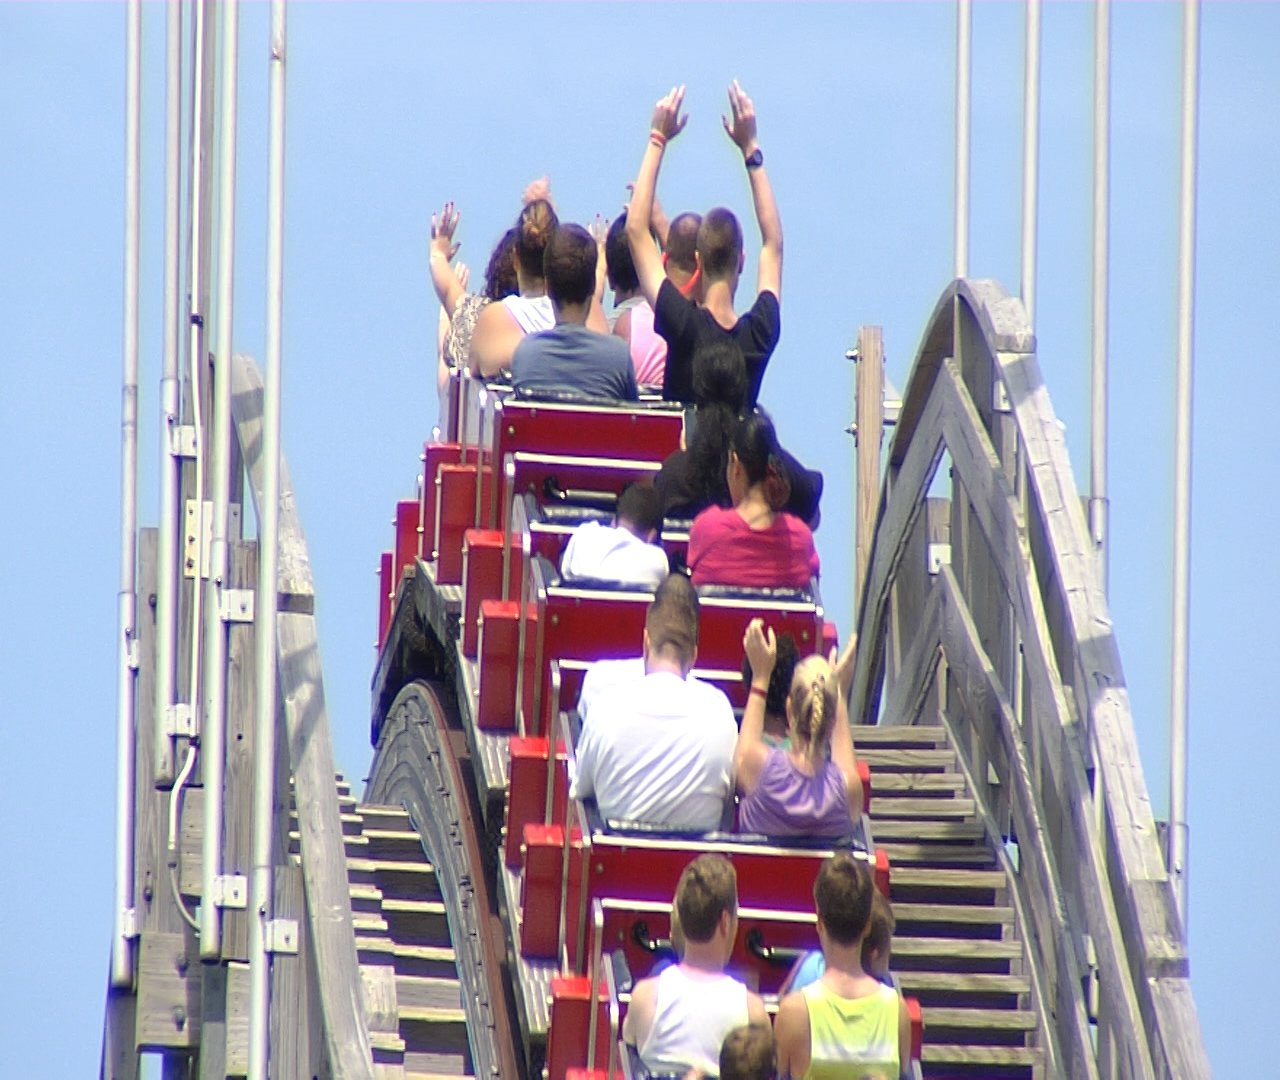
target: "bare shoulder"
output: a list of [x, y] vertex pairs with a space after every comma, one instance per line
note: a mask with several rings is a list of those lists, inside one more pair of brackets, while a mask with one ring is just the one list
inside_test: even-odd
[[807, 1029], [808, 1019], [808, 1010], [804, 995], [801, 991], [794, 991], [787, 994], [780, 1002], [776, 1020], [777, 1027], [780, 1033], [784, 1027], [789, 1030], [794, 1029], [803, 1024]]

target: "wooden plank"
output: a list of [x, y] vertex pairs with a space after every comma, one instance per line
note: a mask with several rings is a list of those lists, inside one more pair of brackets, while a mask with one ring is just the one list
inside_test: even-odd
[[1005, 763], [1004, 780], [1010, 792], [1019, 842], [1020, 872], [1013, 879], [1014, 893], [1027, 913], [1022, 921], [1025, 933], [1030, 935], [1029, 959], [1041, 1002], [1047, 1007], [1051, 1003], [1059, 1022], [1050, 1029], [1049, 1061], [1058, 1060], [1068, 1073], [1081, 1076], [1096, 1076], [1091, 1033], [1079, 991], [1082, 975], [1072, 941], [1067, 916], [1060, 900], [1061, 888], [1040, 817], [1035, 788], [1020, 738], [1019, 727], [989, 659], [983, 653], [951, 568], [943, 568], [938, 584], [944, 600], [943, 647], [949, 658], [949, 669], [968, 705], [965, 717], [976, 737], [990, 745], [1000, 743], [1002, 752], [989, 751], [988, 758], [1001, 758]]
[[972, 817], [975, 811], [974, 801], [970, 798], [943, 799], [939, 798], [885, 798], [872, 800], [870, 817], [874, 823], [883, 818], [920, 817], [929, 818], [956, 818], [967, 819]]
[[987, 834], [982, 822], [968, 821], [911, 821], [879, 820], [874, 823], [874, 837], [877, 842], [888, 840], [982, 840]]
[[932, 1027], [961, 1028], [976, 1028], [983, 1031], [1000, 1030], [1011, 1030], [1034, 1031], [1038, 1022], [1035, 1013], [1023, 1010], [980, 1009], [938, 1007], [922, 1008], [926, 1032]]
[[875, 770], [907, 770], [918, 771], [931, 770], [944, 771], [956, 763], [956, 753], [949, 749], [869, 749], [861, 752], [858, 756]]
[[924, 957], [943, 956], [948, 959], [1016, 959], [1022, 957], [1023, 947], [1020, 941], [1013, 940], [997, 940], [966, 938], [924, 937], [903, 937], [894, 935], [891, 947], [892, 955], [903, 957]]
[[139, 1059], [136, 1047], [136, 1030], [137, 1000], [131, 989], [123, 990], [109, 987], [107, 993], [100, 1063], [100, 1080], [137, 1080], [139, 1073]]
[[858, 725], [853, 728], [855, 749], [869, 748], [886, 744], [897, 746], [902, 745], [945, 746], [947, 742], [946, 729], [941, 726], [913, 725], [909, 726], [897, 725]]
[[310, 932], [310, 922], [305, 916], [305, 895], [301, 867], [277, 866], [274, 872], [274, 906], [278, 916], [296, 919], [298, 926], [298, 951], [296, 955], [276, 954], [272, 961], [272, 986], [270, 1028], [270, 1075], [280, 1077], [310, 1077], [322, 1075], [326, 1065], [323, 1033], [317, 1019], [320, 1014], [316, 967]]
[[856, 593], [860, 596], [867, 573], [872, 542], [880, 504], [881, 470], [881, 445], [884, 427], [884, 358], [882, 329], [877, 326], [864, 326], [859, 330], [855, 398], [855, 441], [857, 446], [855, 584]]
[[[276, 585], [280, 609], [276, 622], [279, 692], [284, 704], [287, 762], [295, 777], [294, 796], [301, 825], [300, 842], [307, 914], [316, 962], [316, 979], [329, 1063], [335, 1077], [373, 1077], [372, 1050], [363, 1016], [354, 929], [343, 851], [343, 835], [334, 781], [336, 772], [326, 709], [315, 622], [313, 580], [287, 467], [282, 455], [280, 462], [279, 569]], [[262, 459], [262, 379], [252, 359], [237, 354], [232, 370], [232, 411], [256, 509], [260, 512], [266, 464]], [[282, 788], [280, 803], [287, 802], [287, 788]]]
[[976, 925], [994, 923], [1009, 925], [1014, 924], [1014, 913], [1011, 907], [999, 905], [944, 905], [894, 902], [893, 909], [898, 923], [953, 923], [959, 925]]
[[877, 850], [882, 850], [890, 860], [890, 865], [895, 868], [914, 863], [982, 866], [989, 867], [996, 861], [991, 852], [983, 847], [961, 845], [877, 842]]
[[[223, 873], [249, 876], [252, 864], [252, 821], [254, 754], [256, 743], [256, 682], [253, 623], [233, 623], [228, 626], [225, 743]], [[247, 909], [223, 909], [223, 959], [247, 961], [249, 954], [249, 917]], [[255, 589], [257, 574], [257, 544], [234, 541], [229, 546], [230, 588]]]
[[191, 935], [174, 932], [153, 931], [143, 933], [138, 962], [137, 1036], [139, 1049], [154, 1050], [169, 1048], [195, 1049], [200, 1045], [202, 970], [198, 947]]
[[959, 794], [965, 790], [965, 780], [963, 776], [955, 772], [933, 773], [895, 773], [873, 772], [871, 782], [873, 793], [903, 793], [907, 792], [926, 793], [950, 793]]
[[926, 1042], [922, 1049], [922, 1063], [931, 1066], [956, 1065], [1023, 1066], [1032, 1067], [1040, 1062], [1041, 1052], [1034, 1048], [961, 1044], [935, 1044]]
[[[287, 463], [282, 453], [280, 463], [279, 486], [279, 555], [277, 581], [279, 611], [309, 614], [314, 613], [314, 585], [303, 532], [296, 505]], [[236, 353], [232, 367], [232, 412], [240, 451], [243, 456], [255, 507], [261, 507], [266, 465], [262, 458], [263, 412], [263, 386], [261, 374], [252, 358]]]

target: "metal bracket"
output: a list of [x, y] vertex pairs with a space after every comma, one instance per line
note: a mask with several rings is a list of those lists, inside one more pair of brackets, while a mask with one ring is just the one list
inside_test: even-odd
[[996, 379], [993, 385], [993, 397], [992, 406], [994, 411], [1000, 413], [1010, 413], [1012, 409], [1011, 401], [1008, 395], [1007, 388], [1002, 380]]
[[137, 909], [133, 907], [123, 908], [122, 931], [123, 937], [127, 940], [134, 940], [140, 937], [140, 932], [138, 922]]
[[[197, 537], [197, 517], [200, 504], [197, 500], [187, 500], [185, 508], [183, 571], [185, 578], [209, 578], [212, 566], [212, 542], [213, 502], [208, 500], [203, 501], [203, 517], [200, 531], [201, 535]], [[240, 536], [241, 532], [241, 505], [231, 502], [228, 506], [227, 533], [228, 538]]]
[[254, 621], [255, 599], [254, 591], [249, 589], [240, 589], [224, 588], [219, 591], [219, 616], [223, 622], [250, 622]]
[[933, 542], [927, 546], [927, 570], [930, 575], [937, 575], [940, 571], [941, 567], [945, 565], [951, 565], [951, 543]]
[[182, 736], [194, 739], [198, 734], [195, 723], [194, 713], [191, 705], [187, 703], [178, 703], [164, 707], [163, 724], [164, 733], [169, 736]]
[[125, 660], [127, 665], [130, 670], [136, 672], [139, 668], [139, 642], [136, 634], [131, 632], [128, 637], [126, 648]]
[[277, 954], [296, 955], [298, 951], [298, 920], [286, 919], [274, 919], [266, 921], [264, 928], [264, 948], [267, 953]]
[[174, 425], [169, 428], [169, 452], [171, 456], [181, 458], [196, 458], [196, 434], [194, 425]]
[[245, 909], [247, 905], [247, 896], [248, 890], [247, 877], [243, 875], [221, 875], [214, 877], [212, 902], [218, 907], [230, 909]]

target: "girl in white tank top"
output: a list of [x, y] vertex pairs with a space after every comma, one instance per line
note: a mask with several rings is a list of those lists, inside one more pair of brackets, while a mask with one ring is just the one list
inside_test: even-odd
[[526, 334], [532, 333], [552, 328], [555, 324], [554, 313], [548, 296], [528, 297], [514, 295], [504, 298], [502, 302], [508, 312]]

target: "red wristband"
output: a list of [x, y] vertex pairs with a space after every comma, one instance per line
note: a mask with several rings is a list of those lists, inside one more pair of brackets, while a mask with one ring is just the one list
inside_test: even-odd
[[767, 698], [767, 690], [752, 685], [749, 691], [749, 697], [758, 695], [763, 698]]
[[651, 143], [661, 149], [664, 148], [667, 142], [667, 137], [661, 132], [655, 129], [651, 129], [649, 138]]

